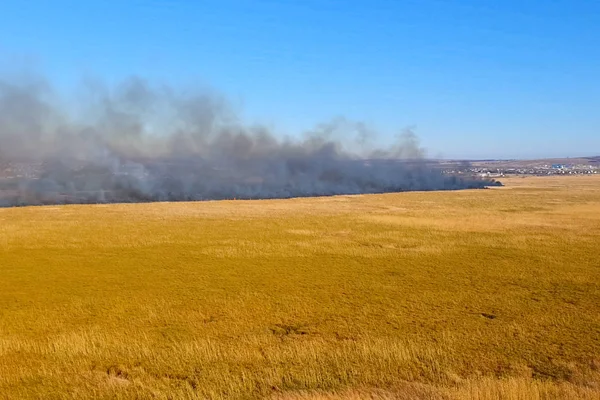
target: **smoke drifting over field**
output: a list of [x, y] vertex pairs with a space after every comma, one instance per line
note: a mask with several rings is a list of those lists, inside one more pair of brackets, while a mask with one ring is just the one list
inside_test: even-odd
[[263, 127], [243, 125], [221, 97], [207, 92], [184, 93], [167, 87], [156, 87], [134, 77], [113, 89], [88, 84], [86, 100], [77, 106], [78, 112], [70, 111], [72, 107], [62, 107], [47, 82], [40, 80], [16, 83], [0, 80], [0, 206], [75, 203], [201, 200], [231, 198], [248, 199], [391, 192], [399, 191], [479, 188], [495, 183], [479, 179], [447, 176], [423, 162], [424, 155], [415, 136], [408, 131], [399, 138], [398, 143], [388, 149], [376, 149], [369, 146], [371, 134], [363, 124], [339, 120], [320, 125], [301, 139], [285, 139]]

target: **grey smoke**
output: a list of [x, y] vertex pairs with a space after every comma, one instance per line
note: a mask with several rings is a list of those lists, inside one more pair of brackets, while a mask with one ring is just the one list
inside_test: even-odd
[[93, 83], [87, 85], [86, 101], [78, 105], [78, 112], [68, 111], [72, 108], [63, 105], [43, 78], [16, 82], [0, 81], [0, 172], [0, 206], [77, 203], [199, 200], [236, 198], [249, 199], [393, 192], [399, 191], [480, 188], [496, 183], [476, 178], [461, 178], [445, 175], [427, 163], [416, 136], [409, 129], [400, 135], [396, 144], [387, 149], [376, 149], [371, 145], [373, 134], [364, 124], [338, 119], [320, 125], [300, 139], [283, 138], [260, 126], [244, 126], [223, 97], [208, 91], [177, 91], [168, 87], [154, 86], [139, 78], [133, 78], [112, 89]]

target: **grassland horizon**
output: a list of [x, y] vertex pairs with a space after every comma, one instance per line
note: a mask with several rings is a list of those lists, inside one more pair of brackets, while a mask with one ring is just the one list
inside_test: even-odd
[[504, 187], [485, 190], [440, 191], [272, 200], [47, 206], [0, 209], [0, 398], [155, 399], [255, 398], [292, 399], [599, 399], [600, 393], [600, 176], [503, 178]]

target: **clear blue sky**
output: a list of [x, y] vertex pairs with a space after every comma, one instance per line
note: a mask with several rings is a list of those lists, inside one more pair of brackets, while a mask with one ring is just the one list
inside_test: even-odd
[[88, 73], [114, 82], [133, 74], [174, 83], [205, 82], [224, 92], [235, 104], [242, 104], [244, 119], [266, 123], [292, 134], [339, 115], [369, 123], [383, 132], [382, 141], [406, 126], [414, 126], [430, 156], [482, 158], [509, 157], [570, 156], [600, 154], [600, 0], [409, 0], [246, 0], [78, 0], [1, 0], [0, 11], [0, 70], [30, 67], [42, 72], [60, 87], [68, 88]]

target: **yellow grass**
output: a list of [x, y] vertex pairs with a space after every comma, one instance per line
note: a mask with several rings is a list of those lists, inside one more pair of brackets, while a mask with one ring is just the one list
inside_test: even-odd
[[212, 398], [333, 399], [600, 399], [600, 177], [531, 177], [506, 179], [507, 188], [472, 191], [413, 193], [286, 200], [49, 207], [0, 209], [0, 398], [189, 399]]

